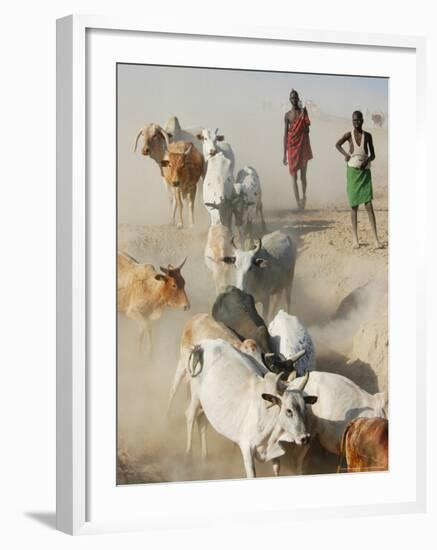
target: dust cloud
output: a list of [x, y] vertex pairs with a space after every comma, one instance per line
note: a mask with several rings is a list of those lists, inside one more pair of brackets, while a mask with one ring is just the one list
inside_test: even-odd
[[[363, 245], [357, 252], [351, 249], [349, 214], [345, 189], [345, 162], [335, 149], [335, 141], [351, 128], [349, 110], [341, 117], [322, 111], [312, 117], [310, 138], [314, 156], [308, 167], [308, 199], [306, 212], [296, 211], [288, 169], [282, 163], [283, 116], [286, 109], [289, 90], [292, 85], [299, 90], [298, 75], [283, 76], [272, 86], [271, 95], [263, 98], [263, 87], [270, 80], [233, 72], [238, 84], [252, 90], [252, 97], [226, 110], [220, 101], [229, 106], [229, 96], [193, 106], [188, 100], [178, 103], [167, 96], [143, 99], [130, 80], [119, 79], [118, 188], [118, 248], [156, 267], [180, 263], [185, 256], [188, 260], [182, 271], [191, 305], [190, 312], [166, 310], [160, 320], [151, 322], [153, 345], [151, 353], [145, 350], [135, 323], [118, 314], [118, 483], [134, 483], [244, 478], [243, 462], [238, 447], [208, 428], [209, 459], [202, 462], [198, 437], [194, 433], [194, 448], [191, 457], [184, 454], [186, 434], [184, 410], [188, 403], [188, 387], [180, 387], [170, 413], [166, 414], [169, 390], [179, 357], [180, 337], [185, 324], [194, 314], [210, 312], [215, 297], [213, 281], [202, 259], [210, 217], [202, 204], [200, 183], [195, 208], [195, 228], [178, 230], [169, 225], [169, 198], [156, 165], [151, 159], [132, 152], [132, 143], [138, 128], [147, 122], [165, 123], [170, 116], [177, 114], [183, 127], [211, 126], [220, 128], [235, 151], [237, 172], [244, 165], [254, 165], [260, 176], [268, 232], [280, 229], [293, 237], [299, 249], [292, 299], [292, 310], [308, 327], [316, 345], [318, 368], [346, 375], [372, 393], [388, 388], [387, 249], [372, 252], [366, 213], [360, 211], [359, 230]], [[377, 157], [372, 167], [376, 216], [381, 239], [386, 242], [388, 234], [387, 128], [371, 128]], [[337, 459], [319, 447], [316, 441], [307, 468], [307, 473], [326, 473], [335, 471]], [[257, 476], [272, 476], [271, 465], [256, 463]], [[281, 473], [293, 473], [284, 459]], [[306, 90], [304, 97], [318, 101]], [[360, 107], [364, 104], [358, 98], [353, 106]], [[143, 84], [139, 80], [134, 83], [140, 91]], [[385, 112], [387, 105], [378, 105]]]

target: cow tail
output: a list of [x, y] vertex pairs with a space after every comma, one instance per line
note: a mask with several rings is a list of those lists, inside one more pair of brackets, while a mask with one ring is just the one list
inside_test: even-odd
[[345, 447], [346, 439], [351, 423], [348, 423], [343, 432], [340, 444], [339, 460], [337, 468], [337, 473], [341, 473], [343, 469], [347, 468], [347, 464], [345, 451]]
[[[204, 351], [201, 345], [196, 345], [191, 349], [188, 361], [188, 370], [191, 376], [192, 377], [196, 377], [202, 372], [203, 368], [204, 355]], [[196, 370], [198, 364], [200, 364], [200, 369]]]

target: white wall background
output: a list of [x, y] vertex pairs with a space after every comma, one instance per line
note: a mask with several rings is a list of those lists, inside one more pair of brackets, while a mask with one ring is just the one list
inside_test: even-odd
[[[309, 0], [298, 5], [289, 1], [209, 3], [192, 0], [156, 2], [126, 0], [33, 2], [27, 0], [2, 6], [0, 107], [1, 177], [2, 195], [0, 215], [2, 247], [1, 294], [2, 327], [0, 400], [1, 436], [0, 543], [2, 548], [91, 548], [95, 546], [141, 548], [237, 548], [241, 545], [257, 548], [271, 548], [285, 543], [288, 547], [376, 549], [383, 548], [432, 547], [436, 540], [437, 503], [434, 466], [437, 462], [435, 427], [429, 428], [430, 500], [428, 514], [418, 516], [384, 517], [361, 520], [336, 520], [251, 526], [217, 532], [191, 531], [111, 535], [74, 539], [53, 531], [55, 502], [55, 117], [55, 19], [72, 12], [123, 15], [141, 13], [142, 17], [160, 21], [170, 18], [183, 26], [184, 21], [214, 17], [223, 26], [247, 23], [348, 31], [428, 35], [428, 125], [429, 179], [427, 193], [423, 200], [424, 212], [431, 219], [436, 182], [431, 172], [437, 117], [431, 98], [437, 97], [437, 43], [433, 2], [418, 0], [412, 5], [393, 1], [366, 0], [357, 12], [356, 5], [347, 0]], [[436, 419], [434, 390], [437, 386], [434, 368], [437, 355], [430, 345], [436, 330], [436, 292], [429, 289], [429, 342], [428, 346], [430, 419]], [[429, 282], [436, 280], [434, 231], [427, 236], [430, 255]]]

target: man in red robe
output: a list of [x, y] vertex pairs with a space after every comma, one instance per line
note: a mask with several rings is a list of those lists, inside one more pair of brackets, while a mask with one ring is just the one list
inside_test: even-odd
[[[292, 89], [290, 93], [290, 101], [292, 108], [285, 115], [284, 120], [285, 126], [283, 146], [284, 147], [283, 164], [289, 166], [289, 170], [293, 183], [293, 187], [297, 205], [299, 209], [304, 209], [306, 204], [306, 196], [307, 180], [306, 176], [308, 160], [313, 158], [309, 137], [309, 130], [310, 122], [306, 108], [301, 106], [298, 92]], [[298, 184], [298, 172], [300, 172], [300, 176], [302, 188], [302, 198], [300, 198]]]

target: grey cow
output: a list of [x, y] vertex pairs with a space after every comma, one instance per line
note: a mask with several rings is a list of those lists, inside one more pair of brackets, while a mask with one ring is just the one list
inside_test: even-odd
[[[256, 303], [260, 302], [263, 306], [263, 316], [266, 320], [271, 318], [277, 310], [281, 296], [284, 296], [287, 313], [290, 309], [291, 293], [294, 275], [297, 252], [296, 246], [290, 236], [284, 234], [279, 231], [275, 231], [258, 240], [257, 244], [249, 250], [238, 249], [232, 240], [234, 252], [232, 256], [226, 256], [222, 258], [223, 262], [234, 265], [236, 272], [236, 287], [249, 293], [253, 296]], [[274, 297], [273, 308], [269, 301]]]

